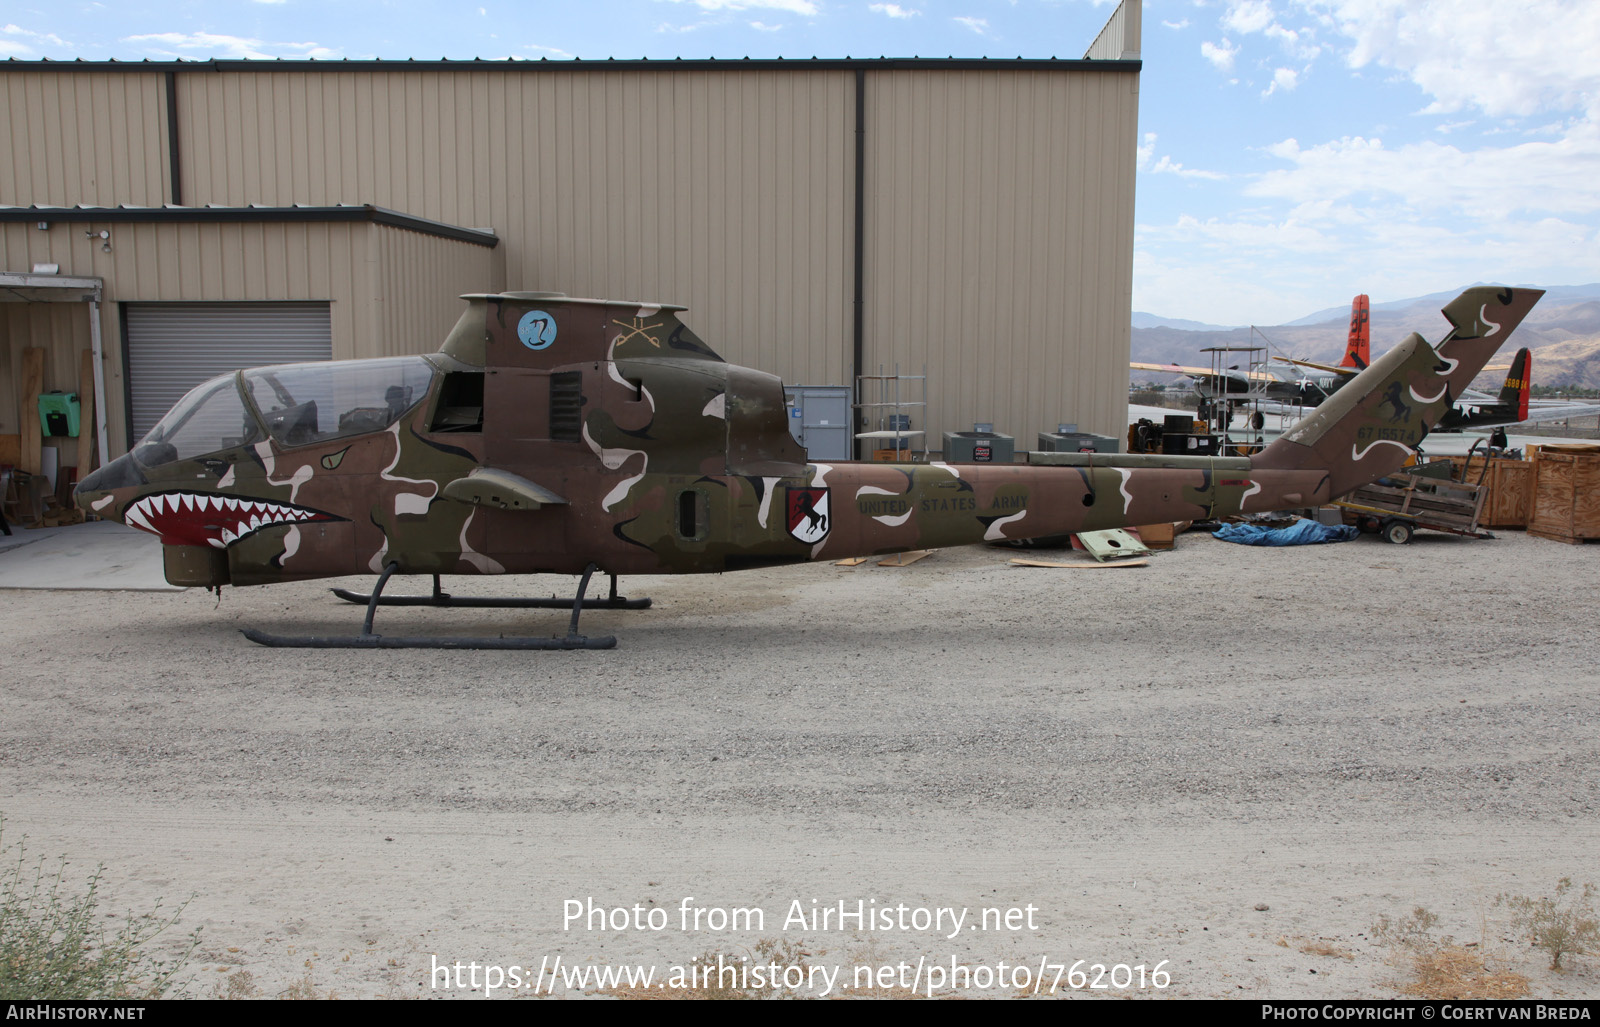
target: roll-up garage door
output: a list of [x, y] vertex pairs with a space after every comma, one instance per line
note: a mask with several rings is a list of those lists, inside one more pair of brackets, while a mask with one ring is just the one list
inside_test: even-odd
[[330, 307], [327, 302], [257, 303], [124, 304], [123, 309], [126, 345], [131, 441], [140, 440], [189, 389], [208, 379], [238, 369], [266, 365], [331, 359]]

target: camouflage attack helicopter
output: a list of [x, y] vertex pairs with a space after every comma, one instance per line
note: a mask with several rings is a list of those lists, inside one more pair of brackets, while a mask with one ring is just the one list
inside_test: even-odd
[[[616, 640], [577, 634], [581, 609], [647, 605], [615, 594], [618, 574], [715, 572], [1318, 505], [1398, 469], [1543, 293], [1537, 289], [1470, 288], [1443, 309], [1452, 329], [1437, 346], [1413, 333], [1254, 458], [1053, 453], [1052, 465], [812, 463], [789, 433], [780, 379], [724, 362], [679, 319], [679, 307], [572, 298], [552, 293], [477, 294], [436, 355], [255, 368], [213, 379], [188, 393], [133, 451], [85, 477], [75, 494], [82, 508], [161, 536], [167, 580], [176, 585], [214, 587], [361, 574], [381, 575], [371, 595], [340, 594], [368, 606], [363, 632], [348, 637], [247, 635], [261, 644], [316, 647], [609, 648]], [[567, 635], [550, 638], [392, 637], [371, 631], [377, 605], [398, 602], [431, 605], [556, 605], [573, 610]], [[439, 574], [580, 574], [575, 599], [454, 599], [439, 590]], [[434, 575], [433, 596], [382, 597], [393, 573]], [[596, 571], [612, 576], [609, 598], [584, 599]]]

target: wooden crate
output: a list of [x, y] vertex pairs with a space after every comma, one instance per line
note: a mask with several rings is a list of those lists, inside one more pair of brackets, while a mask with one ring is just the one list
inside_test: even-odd
[[1134, 530], [1145, 546], [1151, 549], [1170, 549], [1174, 547], [1175, 541], [1175, 524], [1170, 522], [1136, 526]]
[[1530, 534], [1572, 543], [1600, 538], [1600, 446], [1540, 446], [1535, 462], [1535, 488], [1533, 512], [1528, 528]]
[[1473, 484], [1481, 482], [1487, 491], [1479, 522], [1483, 527], [1526, 529], [1532, 517], [1535, 482], [1533, 460], [1488, 459], [1488, 470], [1485, 474], [1485, 457], [1475, 455], [1468, 466], [1466, 457], [1450, 457], [1457, 479]]

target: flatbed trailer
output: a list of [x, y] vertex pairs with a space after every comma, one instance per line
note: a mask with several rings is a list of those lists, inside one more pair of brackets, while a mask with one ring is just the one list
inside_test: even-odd
[[1494, 538], [1493, 533], [1480, 529], [1479, 522], [1487, 491], [1485, 487], [1430, 474], [1398, 473], [1359, 488], [1334, 504], [1357, 515], [1357, 524], [1363, 531], [1380, 533], [1390, 543], [1403, 544], [1409, 542], [1415, 529], [1424, 528], [1477, 538]]

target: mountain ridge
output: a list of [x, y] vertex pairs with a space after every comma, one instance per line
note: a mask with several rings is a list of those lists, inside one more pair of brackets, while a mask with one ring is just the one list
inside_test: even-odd
[[[1131, 333], [1131, 359], [1140, 362], [1205, 366], [1209, 361], [1199, 350], [1220, 346], [1265, 346], [1274, 359], [1293, 358], [1336, 364], [1342, 357], [1347, 339], [1349, 305], [1325, 309], [1283, 325], [1188, 328], [1199, 323], [1136, 312]], [[1533, 353], [1533, 381], [1538, 385], [1600, 387], [1600, 283], [1588, 285], [1546, 287], [1546, 295], [1517, 331], [1515, 345], [1528, 347]], [[1462, 290], [1371, 304], [1372, 355], [1380, 355], [1414, 331], [1433, 341], [1449, 328], [1438, 310]], [[1131, 380], [1146, 380], [1152, 372], [1131, 372]], [[1495, 362], [1510, 360], [1508, 351]]]

